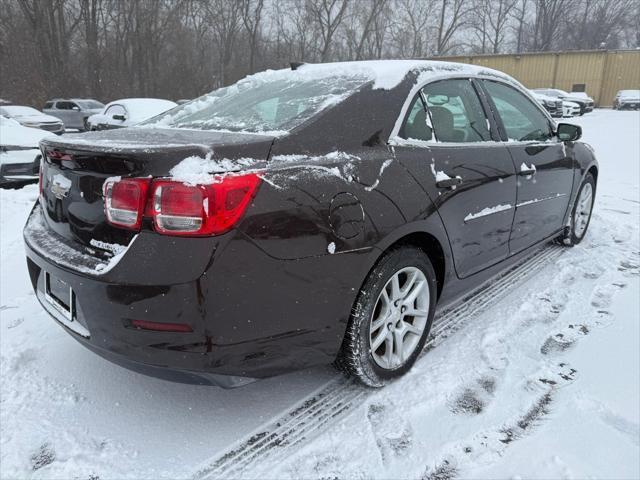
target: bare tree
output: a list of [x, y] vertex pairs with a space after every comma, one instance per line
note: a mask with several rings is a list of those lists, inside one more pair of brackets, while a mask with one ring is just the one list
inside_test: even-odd
[[258, 36], [261, 23], [262, 12], [264, 4], [264, 0], [242, 0], [242, 7], [241, 9], [242, 21], [249, 39], [249, 72], [252, 73], [255, 71], [255, 58], [257, 53], [258, 43]]
[[347, 8], [349, 0], [307, 0], [306, 5], [310, 13], [312, 18], [320, 33], [320, 42], [318, 48], [320, 55], [320, 61], [325, 62], [329, 60], [332, 43], [336, 31], [343, 21]]
[[439, 19], [437, 28], [436, 55], [444, 55], [450, 51], [454, 46], [451, 42], [457, 31], [466, 26], [468, 13], [473, 9], [472, 5], [469, 1], [461, 0], [440, 0], [440, 4]]
[[560, 28], [566, 20], [566, 15], [574, 0], [535, 0], [535, 17], [533, 41], [532, 47], [534, 51], [546, 51], [552, 49], [560, 33]]

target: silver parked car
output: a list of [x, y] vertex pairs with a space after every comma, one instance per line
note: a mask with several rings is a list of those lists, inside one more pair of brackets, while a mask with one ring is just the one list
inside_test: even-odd
[[72, 99], [54, 99], [46, 102], [42, 112], [56, 117], [62, 120], [66, 129], [71, 129], [88, 130], [86, 120], [92, 115], [99, 112], [104, 108], [104, 104], [94, 99], [81, 99], [76, 98]]
[[57, 118], [43, 113], [29, 106], [9, 105], [5, 106], [0, 106], [0, 115], [11, 118], [20, 124], [26, 127], [43, 129], [57, 134], [61, 134], [65, 131], [63, 123]]

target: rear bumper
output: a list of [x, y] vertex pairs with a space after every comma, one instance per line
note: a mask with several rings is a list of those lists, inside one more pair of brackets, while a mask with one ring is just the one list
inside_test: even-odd
[[[356, 252], [292, 260], [279, 260], [268, 255], [240, 233], [233, 231], [223, 236], [205, 239], [180, 239], [153, 234], [138, 236], [115, 264], [99, 270], [87, 261], [87, 254], [81, 252], [74, 258], [69, 250], [74, 248], [51, 232], [41, 238], [32, 233], [40, 208], [37, 204], [24, 230], [28, 269], [33, 287], [44, 309], [78, 341], [100, 355], [118, 364], [143, 373], [176, 381], [233, 386], [253, 378], [262, 378], [333, 361], [339, 349], [357, 290], [368, 252]], [[45, 272], [67, 284], [73, 292], [75, 316], [72, 321], [65, 319], [48, 304], [44, 294]], [[131, 328], [131, 320], [189, 324], [193, 331], [188, 333], [150, 331]], [[198, 250], [206, 250], [209, 256], [203, 255]], [[206, 246], [193, 240], [207, 241]], [[175, 242], [183, 242], [176, 250]]]

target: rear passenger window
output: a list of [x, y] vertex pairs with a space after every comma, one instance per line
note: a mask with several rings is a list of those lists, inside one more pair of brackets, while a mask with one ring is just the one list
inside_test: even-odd
[[435, 82], [427, 85], [421, 90], [426, 100], [436, 138], [439, 142], [478, 142], [491, 140], [488, 124], [482, 105], [472, 84], [468, 79], [458, 79]]
[[547, 118], [534, 103], [523, 94], [510, 86], [491, 81], [484, 81], [484, 85], [491, 96], [504, 126], [508, 139], [518, 141], [546, 141], [553, 137], [551, 125]]
[[400, 137], [407, 139], [410, 139], [424, 141], [430, 141], [433, 137], [431, 128], [427, 123], [427, 113], [426, 108], [422, 100], [421, 95], [416, 95], [413, 102], [408, 115], [404, 123], [400, 132]]
[[53, 108], [53, 102], [46, 102], [44, 106], [44, 109], [49, 109]]

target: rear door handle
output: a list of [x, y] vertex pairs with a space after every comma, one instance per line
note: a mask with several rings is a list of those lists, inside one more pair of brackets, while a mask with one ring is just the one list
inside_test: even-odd
[[463, 183], [463, 181], [461, 177], [457, 176], [456, 177], [450, 178], [436, 182], [436, 186], [439, 188], [448, 188], [455, 187]]

